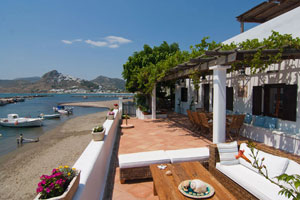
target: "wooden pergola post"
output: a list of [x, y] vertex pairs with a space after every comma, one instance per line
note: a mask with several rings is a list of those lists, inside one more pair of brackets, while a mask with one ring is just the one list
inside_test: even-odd
[[240, 23], [241, 29], [241, 33], [245, 32], [244, 31], [244, 22], [242, 20]]

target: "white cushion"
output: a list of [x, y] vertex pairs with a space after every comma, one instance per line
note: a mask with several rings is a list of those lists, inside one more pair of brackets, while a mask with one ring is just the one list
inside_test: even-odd
[[166, 153], [169, 157], [171, 159], [171, 163], [185, 162], [190, 161], [194, 161], [207, 160], [209, 156], [209, 149], [206, 147], [202, 147], [200, 148], [194, 148], [175, 150], [167, 150]]
[[292, 160], [289, 160], [288, 166], [287, 167], [285, 171], [286, 174], [291, 175], [296, 174], [300, 175], [300, 164], [299, 164], [296, 162]]
[[280, 190], [280, 188], [276, 185], [271, 183], [271, 182], [261, 175], [255, 172], [240, 164], [236, 165], [221, 165], [220, 163], [216, 163], [216, 168], [224, 174], [256, 197], [261, 200], [282, 200], [289, 199], [284, 196], [280, 195], [277, 194]]
[[170, 160], [165, 151], [161, 150], [157, 151], [143, 152], [127, 154], [119, 155], [119, 167], [122, 168], [126, 168], [141, 167], [148, 166], [152, 164], [157, 164], [170, 163]]
[[[284, 173], [287, 167], [289, 160], [286, 158], [281, 157], [272, 155], [268, 153], [261, 151], [259, 151], [258, 156], [259, 164], [262, 158], [264, 158], [263, 164], [266, 166], [268, 172], [268, 176], [273, 179], [276, 180], [278, 180], [273, 178]], [[251, 152], [250, 148], [249, 147], [248, 148], [246, 143], [242, 143], [240, 146], [240, 150], [245, 150], [244, 154], [253, 164], [254, 159], [249, 155], [252, 155]], [[258, 172], [258, 170], [253, 167], [252, 166], [252, 165], [241, 158], [239, 158], [240, 164], [256, 172]], [[261, 170], [265, 173], [266, 172], [264, 168]], [[255, 149], [254, 150], [255, 155], [257, 151], [256, 149]]]
[[218, 149], [220, 158], [220, 163], [223, 165], [232, 165], [239, 164], [239, 160], [234, 156], [238, 155], [238, 150], [237, 143], [235, 140], [234, 142], [228, 143], [221, 143], [217, 144]]
[[[300, 165], [296, 162], [292, 160], [289, 160], [289, 162], [287, 168], [285, 172], [288, 175], [296, 175], [294, 174], [300, 175]], [[292, 189], [291, 185], [290, 185], [287, 183], [283, 181], [280, 181], [278, 182], [288, 188]], [[277, 178], [276, 181], [277, 183]]]

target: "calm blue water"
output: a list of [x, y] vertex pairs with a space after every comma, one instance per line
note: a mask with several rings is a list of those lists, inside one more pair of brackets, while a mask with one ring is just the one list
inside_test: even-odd
[[[21, 102], [13, 104], [8, 104], [4, 106], [0, 106], [0, 118], [6, 118], [8, 114], [14, 113], [19, 114], [20, 117], [36, 117], [42, 113], [46, 114], [50, 114], [54, 113], [52, 108], [59, 103], [67, 102], [100, 101], [114, 100], [118, 98], [106, 97], [102, 97], [105, 95], [93, 94], [83, 94], [89, 97], [83, 100], [82, 96], [75, 94], [54, 94], [49, 97], [39, 97], [31, 99], [26, 99], [25, 102]], [[22, 133], [24, 138], [35, 138], [41, 136], [42, 134], [60, 124], [68, 119], [83, 115], [108, 110], [105, 108], [81, 107], [74, 107], [73, 111], [73, 115], [65, 116], [62, 115], [61, 119], [43, 120], [43, 127], [21, 128], [14, 128], [4, 127], [0, 126], [0, 132], [3, 136], [0, 136], [0, 156], [8, 153], [18, 148], [16, 140], [20, 133]], [[31, 94], [0, 94], [0, 98], [3, 97], [20, 96], [33, 95]]]

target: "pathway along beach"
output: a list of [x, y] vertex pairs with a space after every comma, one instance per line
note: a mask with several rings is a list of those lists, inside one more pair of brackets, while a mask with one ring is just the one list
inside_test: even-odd
[[[92, 128], [104, 123], [107, 112], [100, 112], [82, 116], [80, 116], [69, 120], [42, 135], [39, 142], [25, 144], [15, 151], [4, 156], [0, 157], [0, 200], [23, 200], [33, 199], [36, 195], [36, 189], [39, 181], [39, 177], [44, 174], [50, 175], [53, 168], [56, 168], [60, 165], [66, 165], [73, 166], [86, 147], [92, 139], [91, 132]], [[71, 103], [67, 105], [78, 106], [103, 107], [113, 108], [113, 104], [118, 103], [118, 99], [111, 101], [87, 102]]]

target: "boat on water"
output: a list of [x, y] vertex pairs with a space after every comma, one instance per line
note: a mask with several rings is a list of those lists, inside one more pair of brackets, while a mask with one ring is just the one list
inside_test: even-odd
[[57, 112], [61, 114], [66, 114], [67, 115], [73, 113], [67, 110], [58, 110]]
[[55, 119], [60, 118], [60, 114], [45, 114], [41, 113], [40, 116], [41, 118], [46, 119]]
[[19, 117], [18, 114], [8, 114], [8, 117], [6, 118], [1, 118], [0, 120], [0, 124], [1, 126], [12, 127], [33, 127], [42, 126], [42, 119], [40, 118], [27, 118]]
[[57, 107], [53, 107], [53, 109], [54, 111], [59, 113], [62, 114], [72, 114], [73, 112], [73, 107], [58, 106]]

